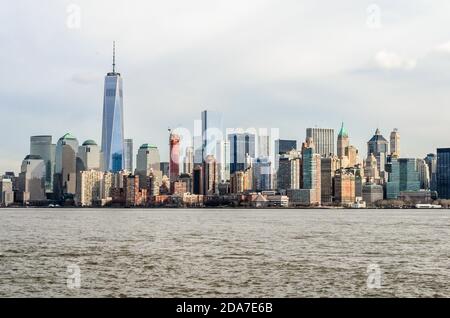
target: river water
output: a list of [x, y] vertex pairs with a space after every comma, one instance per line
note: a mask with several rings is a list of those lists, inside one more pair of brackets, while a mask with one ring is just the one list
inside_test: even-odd
[[62, 209], [0, 209], [0, 296], [5, 297], [417, 297], [450, 297], [450, 210], [208, 210]]

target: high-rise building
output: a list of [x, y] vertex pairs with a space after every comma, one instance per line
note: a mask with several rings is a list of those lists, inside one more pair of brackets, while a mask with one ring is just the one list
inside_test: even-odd
[[389, 161], [387, 166], [389, 167], [389, 177], [388, 181], [386, 185], [386, 199], [397, 199], [402, 191], [419, 191], [420, 187], [419, 174], [417, 170], [417, 166], [416, 159], [412, 158], [401, 158], [389, 157]]
[[4, 178], [0, 178], [0, 207], [6, 207], [13, 203], [14, 201], [14, 197], [13, 184], [11, 180], [9, 179]]
[[124, 149], [125, 147], [124, 156], [124, 169], [130, 173], [134, 172], [133, 171], [133, 139], [125, 139], [124, 142]]
[[169, 179], [172, 185], [175, 181], [177, 181], [180, 174], [180, 136], [172, 132], [170, 133], [169, 142], [170, 151], [169, 166]]
[[113, 51], [113, 67], [112, 72], [107, 73], [105, 78], [103, 110], [102, 141], [101, 149], [103, 161], [102, 168], [105, 171], [111, 171], [115, 172], [125, 169], [124, 154], [125, 149], [124, 144], [123, 104], [123, 87], [121, 74], [115, 71], [115, 45]]
[[218, 175], [217, 162], [214, 156], [210, 155], [209, 155], [205, 158], [204, 167], [204, 177], [205, 181], [203, 193], [209, 195], [218, 193]]
[[437, 191], [440, 199], [450, 199], [450, 148], [441, 148], [437, 150], [437, 154], [436, 175]]
[[216, 156], [217, 160], [218, 167], [219, 181], [222, 182], [226, 182], [230, 180], [230, 142], [225, 140], [223, 141], [218, 141], [216, 148], [217, 152]]
[[340, 160], [337, 156], [329, 156], [327, 157], [322, 157], [321, 160], [321, 199], [322, 203], [333, 203], [334, 190], [333, 192], [334, 187], [333, 182], [336, 170], [338, 170], [340, 166], [339, 164]]
[[161, 172], [160, 167], [160, 156], [159, 151], [157, 147], [149, 144], [143, 144], [139, 149], [136, 158], [136, 167], [135, 174], [140, 176], [139, 180], [141, 188], [147, 189], [148, 184], [147, 183], [147, 178], [152, 171], [157, 174]]
[[311, 138], [307, 138], [307, 140], [303, 143], [302, 148], [302, 168], [303, 173], [302, 178], [302, 189], [307, 189], [314, 190], [310, 204], [321, 204], [321, 157], [319, 154], [315, 153], [314, 144]]
[[341, 168], [336, 173], [334, 180], [334, 199], [335, 201], [345, 205], [351, 204], [356, 201], [355, 180], [355, 176], [351, 169], [347, 169]]
[[255, 148], [255, 135], [250, 133], [234, 133], [227, 136], [230, 146], [230, 175], [237, 171], [244, 171], [247, 167], [247, 157], [254, 158], [256, 153]]
[[52, 143], [52, 136], [46, 135], [39, 136], [30, 136], [30, 155], [40, 156], [44, 161], [46, 170], [45, 177], [45, 188], [47, 193], [53, 192], [53, 181], [55, 166], [55, 151], [56, 145]]
[[56, 199], [58, 200], [69, 197], [73, 197], [76, 193], [77, 163], [79, 144], [76, 138], [68, 132], [58, 140], [55, 152], [55, 164], [54, 187], [54, 194]]
[[365, 201], [368, 206], [371, 206], [378, 201], [383, 200], [383, 186], [379, 185], [369, 182], [365, 184], [364, 185], [362, 189], [362, 195], [363, 201]]
[[262, 157], [254, 160], [253, 165], [253, 189], [257, 191], [264, 191], [271, 190], [271, 184], [272, 186], [271, 178], [272, 176], [271, 163], [268, 157]]
[[420, 184], [420, 188], [423, 189], [428, 190], [430, 189], [431, 181], [429, 169], [428, 165], [424, 159], [417, 159], [417, 165], [419, 176]]
[[337, 155], [339, 159], [343, 160], [347, 155], [347, 149], [349, 146], [349, 137], [347, 132], [344, 126], [344, 123], [342, 123], [341, 128], [338, 135], [337, 142]]
[[398, 157], [396, 158], [400, 157], [400, 135], [398, 131], [399, 130], [395, 128], [391, 133], [390, 136], [390, 152], [391, 156]]
[[97, 170], [87, 170], [85, 171], [80, 171], [78, 178], [76, 195], [75, 200], [76, 204], [80, 206], [92, 206], [99, 202], [103, 199], [102, 192], [102, 185], [104, 176], [104, 172]]
[[41, 156], [33, 155], [27, 155], [22, 162], [21, 169], [19, 176], [19, 185], [18, 200], [25, 204], [32, 202], [37, 202], [46, 200], [45, 189], [45, 176], [46, 172], [45, 163]]
[[277, 189], [280, 191], [285, 191], [289, 189], [299, 189], [301, 182], [301, 162], [300, 153], [296, 150], [292, 150], [287, 153], [279, 155], [279, 161], [277, 173]]
[[324, 157], [329, 156], [334, 154], [334, 129], [322, 128], [307, 128], [306, 133], [306, 137], [313, 139], [315, 145], [315, 149], [317, 153]]
[[297, 141], [295, 140], [285, 140], [277, 139], [279, 140], [275, 140], [275, 153], [281, 155], [281, 154], [285, 154], [291, 151], [297, 149]]
[[196, 164], [193, 169], [193, 194], [202, 195], [204, 194], [204, 188], [203, 184], [204, 180], [203, 175], [203, 169], [201, 164]]
[[364, 174], [367, 181], [370, 182], [379, 183], [379, 179], [380, 179], [378, 168], [377, 161], [373, 153], [372, 152], [367, 158], [365, 162], [364, 169]]
[[384, 177], [385, 166], [388, 153], [388, 146], [389, 148], [388, 142], [381, 134], [380, 130], [377, 129], [374, 136], [367, 142], [368, 148], [368, 157], [372, 154], [374, 155], [377, 161], [377, 167], [381, 177], [385, 178]]
[[79, 171], [98, 170], [100, 169], [100, 150], [98, 146], [95, 141], [91, 140], [87, 140], [79, 147], [77, 155], [80, 161], [80, 164], [77, 170]]
[[437, 191], [437, 178], [436, 174], [437, 170], [437, 158], [436, 154], [433, 154], [431, 153], [426, 155], [425, 161], [427, 164], [429, 168], [430, 178], [430, 190], [433, 191]]
[[257, 137], [258, 143], [257, 156], [260, 157], [270, 157], [271, 155], [271, 136], [267, 133], [263, 134], [258, 134], [258, 139]]
[[185, 174], [189, 174], [192, 175], [194, 166], [194, 148], [192, 147], [188, 147], [187, 146], [185, 155], [183, 159], [183, 171]]
[[222, 114], [219, 112], [206, 110], [202, 112], [202, 163], [208, 155], [216, 156], [217, 152], [216, 147], [218, 141], [224, 140], [223, 135], [223, 123]]

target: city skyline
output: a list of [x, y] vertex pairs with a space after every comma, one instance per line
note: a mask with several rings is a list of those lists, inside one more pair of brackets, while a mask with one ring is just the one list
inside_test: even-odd
[[[134, 152], [143, 143], [156, 144], [160, 149], [163, 161], [168, 161], [167, 127], [190, 126], [203, 109], [223, 110], [225, 127], [280, 127], [280, 138], [302, 141], [308, 127], [333, 128], [337, 131], [344, 120], [352, 142], [361, 152], [377, 127], [387, 139], [392, 128], [398, 128], [402, 135], [402, 156], [420, 158], [445, 146], [449, 130], [445, 121], [449, 114], [447, 103], [448, 74], [450, 70], [448, 38], [442, 26], [449, 23], [444, 17], [449, 4], [442, 1], [434, 9], [412, 10], [419, 3], [414, 1], [391, 4], [384, 1], [379, 2], [381, 26], [376, 29], [367, 24], [369, 5], [348, 0], [348, 6], [327, 3], [325, 11], [323, 5], [287, 2], [276, 7], [273, 1], [250, 2], [237, 6], [220, 2], [218, 8], [200, 0], [191, 8], [178, 1], [163, 5], [141, 3], [124, 11], [124, 2], [108, 17], [100, 11], [101, 5], [79, 0], [81, 12], [80, 27], [69, 23], [70, 14], [74, 13], [67, 3], [42, 5], [31, 2], [23, 6], [13, 4], [0, 13], [6, 28], [0, 32], [0, 38], [8, 47], [0, 55], [5, 62], [4, 77], [0, 78], [1, 112], [5, 119], [3, 128], [14, 133], [15, 139], [3, 139], [1, 146], [0, 170], [17, 172], [28, 148], [28, 136], [48, 134], [56, 139], [70, 131], [81, 141], [92, 139], [101, 144], [101, 131], [98, 126], [101, 116], [103, 76], [110, 68], [111, 41], [118, 40], [120, 60], [119, 66], [125, 82], [124, 105], [125, 137], [134, 139]], [[165, 19], [180, 18], [189, 24], [188, 28], [181, 22], [168, 27], [157, 14], [165, 14]], [[406, 43], [404, 37], [415, 33], [416, 44]], [[307, 18], [310, 12], [321, 12], [316, 22]], [[260, 23], [270, 12], [272, 17], [264, 28]], [[18, 9], [22, 14], [18, 21], [10, 19]], [[309, 25], [306, 29], [294, 21], [303, 20]], [[338, 42], [348, 37], [350, 43], [340, 46]], [[150, 20], [145, 14], [135, 14], [139, 11], [152, 12]], [[336, 14], [337, 20], [327, 22], [331, 14]], [[336, 40], [327, 40], [330, 32], [336, 36]], [[20, 43], [11, 38], [11, 34], [22, 39]], [[199, 24], [192, 24], [192, 17], [198, 18]], [[207, 21], [210, 26], [207, 30], [202, 27]], [[248, 32], [240, 36], [236, 30]], [[430, 118], [432, 125], [423, 118]]]

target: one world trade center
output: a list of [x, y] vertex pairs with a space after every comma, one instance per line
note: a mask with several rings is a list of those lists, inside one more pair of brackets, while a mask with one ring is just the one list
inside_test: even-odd
[[120, 73], [115, 72], [115, 42], [113, 45], [113, 67], [112, 72], [106, 73], [104, 91], [103, 113], [102, 136], [102, 169], [105, 171], [109, 171], [116, 172], [124, 169], [124, 135], [123, 112], [123, 98], [122, 79]]

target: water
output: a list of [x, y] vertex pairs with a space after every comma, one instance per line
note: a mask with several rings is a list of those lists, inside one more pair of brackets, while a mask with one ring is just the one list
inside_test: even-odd
[[[0, 209], [0, 296], [5, 297], [283, 297], [416, 297], [450, 297], [450, 210], [351, 210], [142, 210], [122, 209], [118, 210], [36, 209]], [[368, 288], [367, 279], [368, 266], [380, 267], [381, 288]], [[80, 267], [80, 288], [72, 289], [71, 280], [67, 283], [69, 265]]]

